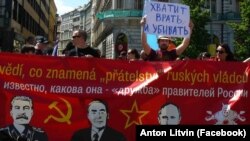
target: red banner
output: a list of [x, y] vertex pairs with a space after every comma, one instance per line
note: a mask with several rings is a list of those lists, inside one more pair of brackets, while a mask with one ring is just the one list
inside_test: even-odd
[[[249, 76], [250, 68], [250, 64], [238, 62], [219, 62], [191, 60], [187, 61], [159, 62], [129, 61], [103, 59], [93, 58], [80, 58], [40, 56], [1, 53], [0, 58], [0, 101], [1, 111], [0, 124], [1, 130], [11, 131], [16, 111], [27, 109], [32, 111], [17, 116], [23, 117], [31, 115], [29, 125], [38, 128], [37, 131], [46, 133], [49, 141], [69, 141], [78, 130], [91, 127], [91, 122], [89, 121], [98, 109], [102, 115], [107, 115], [107, 125], [112, 129], [120, 133], [129, 141], [135, 141], [135, 129], [136, 125], [182, 124], [185, 125], [202, 125], [225, 124], [233, 125], [240, 124], [249, 124], [250, 113], [248, 93], [250, 89]], [[19, 102], [13, 102], [14, 96], [23, 96], [31, 98], [33, 111]], [[104, 101], [108, 107], [92, 110], [92, 112], [89, 104], [96, 99]], [[170, 108], [171, 114], [175, 114], [172, 121], [168, 115]], [[175, 105], [179, 112], [173, 112]], [[106, 134], [106, 127], [101, 134]], [[170, 107], [163, 107], [169, 105], [165, 103], [170, 103]], [[87, 137], [91, 138], [92, 133]]]

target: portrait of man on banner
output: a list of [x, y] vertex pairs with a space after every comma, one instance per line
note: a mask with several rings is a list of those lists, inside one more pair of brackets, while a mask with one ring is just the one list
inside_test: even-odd
[[158, 120], [160, 125], [176, 125], [180, 124], [181, 118], [181, 112], [179, 107], [175, 104], [167, 102], [168, 103], [163, 104], [160, 109], [158, 113]]
[[109, 118], [109, 109], [107, 104], [105, 101], [98, 99], [91, 101], [88, 106], [88, 110], [87, 116], [89, 121], [91, 125], [91, 127], [85, 129], [81, 129], [75, 132], [72, 137], [71, 140], [72, 141], [125, 141], [127, 140], [125, 136], [120, 132], [112, 128], [107, 125], [107, 122]]
[[24, 141], [22, 140], [29, 141], [48, 141], [48, 137], [45, 131], [44, 132], [41, 128], [37, 128], [30, 125], [30, 122], [32, 118], [33, 114], [33, 102], [31, 98], [26, 96], [16, 96], [12, 98], [11, 105], [10, 114], [13, 119], [13, 124], [10, 125], [4, 128], [3, 128], [0, 129], [1, 133], [1, 135], [5, 136], [0, 138], [4, 138], [4, 140], [17, 141]]

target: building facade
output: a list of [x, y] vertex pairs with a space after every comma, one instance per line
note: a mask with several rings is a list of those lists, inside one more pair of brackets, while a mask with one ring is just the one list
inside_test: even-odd
[[72, 40], [72, 32], [75, 30], [81, 29], [85, 30], [88, 34], [87, 44], [91, 45], [91, 40], [90, 42], [91, 34], [91, 0], [88, 4], [81, 6], [80, 6], [72, 11], [71, 11], [60, 16], [61, 18], [60, 31], [59, 29], [60, 34], [60, 38], [59, 46], [61, 52], [66, 46], [68, 42]]
[[[91, 0], [87, 5], [78, 8], [72, 11], [61, 16], [62, 20], [62, 23], [60, 27], [60, 41], [61, 39], [60, 45], [63, 49], [71, 39], [72, 31], [76, 29], [83, 29], [87, 31], [89, 36], [88, 40], [88, 44], [99, 49], [101, 51], [102, 55], [109, 59], [114, 59], [118, 57], [120, 52], [125, 51], [129, 48], [134, 48], [140, 51], [142, 49], [140, 36], [141, 34], [141, 29], [140, 22], [143, 12], [144, 0]], [[234, 40], [233, 30], [226, 23], [230, 21], [235, 22], [241, 22], [240, 15], [239, 0], [206, 0], [205, 3], [204, 8], [210, 11], [210, 15], [211, 21], [205, 27], [211, 36], [211, 44], [228, 43], [233, 51], [233, 38]], [[163, 2], [180, 3], [182, 0], [157, 0]]]
[[210, 40], [211, 44], [228, 43], [233, 51], [234, 49], [233, 43], [234, 39], [234, 34], [232, 28], [226, 23], [231, 22], [237, 23], [241, 21], [240, 12], [240, 8], [239, 4], [240, 0], [207, 0], [205, 6], [210, 12], [210, 16], [211, 22], [206, 25], [206, 28], [209, 34], [212, 35]]
[[108, 0], [102, 1], [96, 0], [92, 0], [92, 24], [92, 44], [100, 49], [102, 53], [102, 55], [109, 59], [113, 59], [118, 57], [120, 52], [125, 51], [129, 48], [135, 48], [139, 50], [141, 49], [141, 44], [140, 37], [141, 31], [140, 22], [142, 15], [144, 0]]
[[0, 45], [1, 51], [18, 52], [21, 48], [22, 44], [24, 44], [25, 39], [29, 36], [33, 36], [40, 35], [45, 36], [52, 43], [55, 37], [55, 32], [56, 16], [57, 10], [55, 5], [54, 0], [0, 0]]
[[57, 37], [57, 26], [58, 22], [57, 24], [58, 17], [57, 12], [57, 8], [55, 4], [54, 0], [49, 0], [49, 28], [48, 35], [48, 39], [52, 44], [54, 40], [55, 41]]
[[[141, 46], [140, 35], [141, 31], [140, 22], [141, 17], [144, 3], [144, 0], [108, 0], [102, 1], [96, 0], [92, 0], [92, 21], [93, 25], [92, 30], [92, 44], [102, 50], [105, 54], [107, 58], [115, 58], [118, 56], [121, 43], [125, 50], [128, 48], [135, 48], [141, 51]], [[228, 43], [233, 51], [233, 30], [226, 23], [230, 21], [235, 22], [240, 22], [240, 17], [239, 0], [207, 0], [204, 7], [211, 11], [210, 12], [211, 22], [206, 25], [206, 29], [211, 35], [211, 44]], [[180, 3], [182, 0], [159, 0], [157, 1], [165, 2]]]

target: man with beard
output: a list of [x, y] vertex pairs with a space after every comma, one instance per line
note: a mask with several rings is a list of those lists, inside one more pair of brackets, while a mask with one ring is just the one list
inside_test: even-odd
[[108, 107], [106, 103], [104, 101], [100, 100], [94, 100], [89, 104], [88, 109], [88, 118], [91, 124], [91, 128], [81, 129], [74, 133], [74, 134], [71, 139], [71, 141], [126, 141], [126, 139], [124, 135], [123, 134], [108, 126], [107, 125], [107, 121], [109, 117], [108, 111]]
[[[149, 61], [171, 61], [176, 60], [179, 55], [181, 55], [188, 46], [190, 41], [190, 38], [184, 38], [181, 44], [174, 49], [169, 49], [172, 44], [173, 44], [170, 37], [169, 37], [162, 35], [159, 36], [157, 42], [160, 49], [159, 51], [155, 51], [148, 45], [146, 37], [147, 39], [147, 37], [143, 29], [145, 24], [146, 24], [146, 16], [144, 16], [141, 20], [141, 25], [142, 29], [141, 38], [142, 46], [146, 54]], [[193, 25], [192, 21], [191, 20], [189, 24], [190, 30], [190, 36], [191, 36]]]
[[[0, 130], [2, 135], [5, 135], [4, 139], [5, 138], [10, 138], [6, 140], [25, 141], [48, 141], [48, 137], [46, 133], [42, 130], [40, 128], [36, 128], [29, 125], [30, 122], [33, 115], [33, 104], [31, 98], [30, 98], [26, 96], [15, 96], [12, 100], [11, 104], [11, 108], [10, 115], [12, 116], [13, 120], [13, 124], [1, 129]], [[6, 136], [7, 134], [8, 136], [8, 137]], [[1, 137], [0, 140], [1, 141]]]

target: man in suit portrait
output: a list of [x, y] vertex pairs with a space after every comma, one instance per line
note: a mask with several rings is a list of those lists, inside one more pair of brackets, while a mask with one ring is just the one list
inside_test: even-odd
[[81, 129], [75, 132], [72, 137], [71, 140], [72, 141], [126, 141], [126, 139], [124, 135], [118, 131], [112, 128], [107, 125], [107, 121], [109, 117], [109, 113], [108, 106], [104, 101], [100, 100], [94, 100], [88, 104], [88, 110], [87, 117], [91, 124], [91, 127], [85, 129]]
[[160, 125], [178, 125], [180, 123], [181, 119], [181, 114], [180, 109], [176, 104], [170, 103], [166, 103], [162, 105], [158, 113], [158, 120]]
[[2, 141], [1, 139], [11, 141], [48, 141], [48, 137], [47, 135], [42, 129], [31, 126], [30, 123], [31, 120], [33, 115], [33, 103], [31, 98], [26, 96], [14, 96], [11, 102], [11, 106], [10, 115], [12, 116], [13, 120], [13, 124], [10, 125], [4, 128], [1, 128], [0, 131], [1, 133], [0, 141]]

